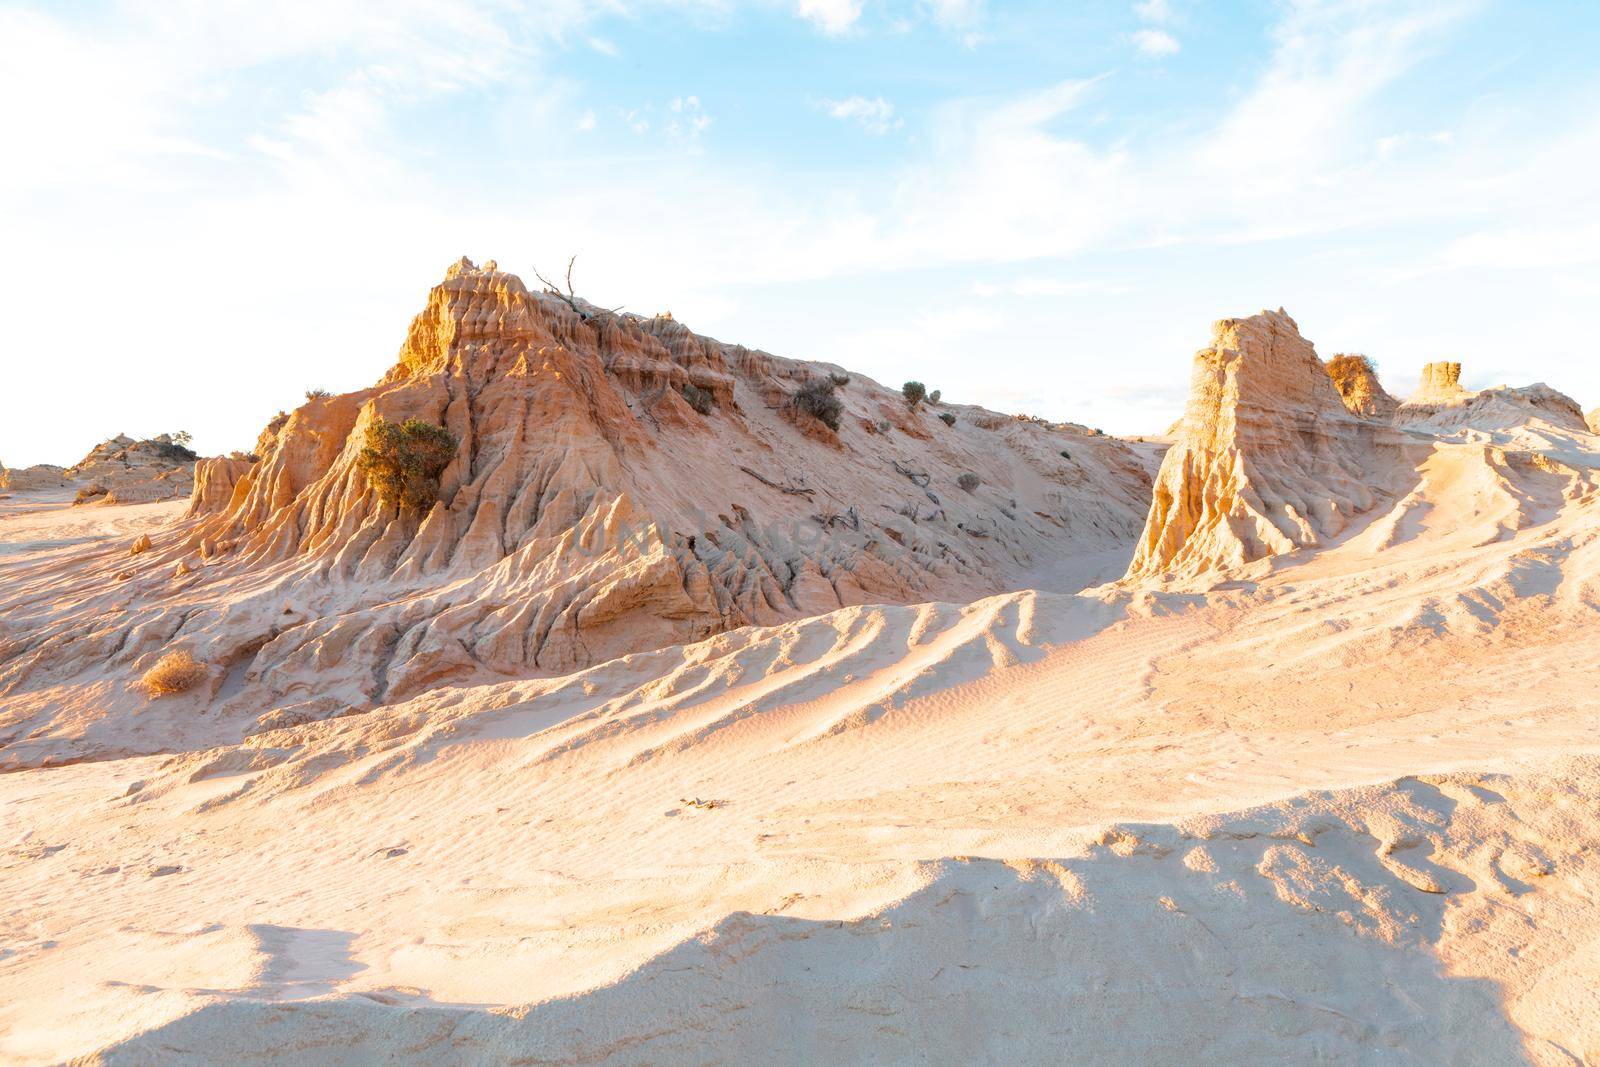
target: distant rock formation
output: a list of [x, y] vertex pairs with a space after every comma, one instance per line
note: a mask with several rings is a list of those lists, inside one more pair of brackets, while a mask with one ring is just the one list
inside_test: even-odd
[[[611, 313], [577, 298], [529, 291], [515, 275], [460, 260], [432, 291], [391, 368], [373, 388], [314, 399], [266, 427], [254, 462], [202, 461], [186, 522], [153, 535], [151, 551], [107, 559], [108, 573], [128, 576], [105, 594], [146, 608], [103, 618], [56, 615], [53, 629], [32, 634], [25, 656], [0, 644], [0, 695], [70, 668], [69, 659], [115, 656], [133, 679], [170, 643], [181, 642], [228, 681], [224, 712], [257, 729], [372, 707], [451, 679], [559, 672], [752, 623], [771, 623], [860, 603], [971, 599], [1007, 589], [1077, 553], [1102, 553], [1131, 544], [1147, 508], [1150, 478], [1137, 453], [1116, 439], [954, 404], [912, 409], [898, 393], [855, 374], [835, 390], [843, 410], [836, 430], [796, 406], [797, 391], [840, 371], [698, 336], [670, 317]], [[369, 428], [380, 418], [396, 424], [411, 417], [448, 428], [460, 444], [431, 509], [414, 514], [379, 501], [359, 461]], [[957, 491], [966, 473], [980, 478], [975, 492]]]
[[140, 503], [184, 497], [190, 495], [196, 454], [167, 434], [142, 441], [120, 434], [95, 446], [80, 462], [68, 468], [45, 464], [18, 470], [0, 469], [0, 488], [13, 490], [78, 489], [76, 503], [113, 504]]
[[110, 504], [142, 503], [188, 496], [192, 490], [195, 453], [166, 433], [142, 441], [120, 434], [97, 445], [81, 460], [66, 472], [80, 486], [78, 502]]
[[[1400, 436], [1377, 420], [1352, 414], [1334, 381], [1292, 319], [1280, 309], [1243, 319], [1225, 319], [1214, 324], [1212, 345], [1195, 356], [1189, 401], [1174, 443], [1163, 459], [1146, 524], [1126, 578], [1182, 580], [1319, 544], [1339, 534], [1353, 516], [1369, 511], [1385, 497], [1392, 475], [1379, 456], [1404, 448]], [[1379, 407], [1381, 388], [1359, 376], [1345, 375], [1360, 393], [1356, 408]]]
[[1407, 404], [1451, 403], [1469, 394], [1460, 384], [1461, 362], [1438, 361], [1424, 364], [1418, 390], [1407, 400]]
[[19, 491], [30, 491], [71, 488], [74, 483], [64, 467], [46, 464], [42, 464], [23, 468], [8, 468], [0, 467], [0, 490]]
[[1352, 414], [1386, 420], [1392, 418], [1399, 404], [1380, 384], [1372, 361], [1367, 356], [1347, 354], [1335, 356], [1327, 365], [1327, 371], [1335, 386], [1346, 409]]
[[1397, 421], [1402, 425], [1434, 432], [1447, 432], [1464, 428], [1485, 431], [1512, 429], [1536, 419], [1561, 429], [1582, 431], [1588, 428], [1582, 409], [1575, 400], [1543, 383], [1520, 387], [1504, 385], [1471, 392], [1460, 385], [1461, 366], [1460, 362], [1434, 362], [1425, 365], [1419, 389], [1397, 410]]
[[1600, 433], [1600, 407], [1597, 407], [1589, 412], [1586, 417], [1586, 423], [1591, 432]]

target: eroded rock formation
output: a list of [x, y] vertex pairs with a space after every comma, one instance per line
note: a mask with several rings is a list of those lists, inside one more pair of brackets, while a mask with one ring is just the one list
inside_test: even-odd
[[1515, 428], [1536, 419], [1563, 430], [1587, 430], [1588, 425], [1581, 408], [1575, 400], [1543, 383], [1520, 387], [1502, 385], [1471, 392], [1460, 385], [1461, 364], [1457, 362], [1435, 362], [1425, 365], [1419, 389], [1398, 409], [1397, 418], [1402, 425], [1434, 432], [1446, 432], [1462, 428], [1483, 430]]
[[[18, 602], [5, 608], [13, 629], [0, 632], [0, 691], [16, 699], [99, 658], [121, 686], [167, 649], [185, 647], [214, 670], [197, 697], [248, 731], [370, 707], [452, 679], [558, 672], [751, 623], [768, 623], [863, 602], [972, 598], [1008, 588], [1061, 557], [1129, 545], [1145, 512], [1150, 476], [1121, 441], [949, 404], [912, 410], [897, 393], [856, 375], [836, 392], [844, 407], [837, 431], [795, 407], [795, 392], [840, 368], [802, 363], [699, 336], [671, 318], [616, 314], [525, 287], [515, 275], [461, 261], [432, 292], [388, 373], [369, 390], [312, 399], [266, 428], [254, 462], [202, 462], [187, 518], [130, 559], [124, 549], [93, 570], [103, 592], [84, 596], [77, 616]], [[357, 460], [371, 423], [415, 418], [447, 427], [460, 442], [431, 510], [413, 514], [380, 503]], [[126, 610], [97, 619], [94, 604], [115, 599]], [[957, 491], [961, 475], [979, 476], [976, 492]]]
[[1424, 364], [1417, 391], [1407, 400], [1408, 404], [1450, 403], [1469, 394], [1460, 384], [1461, 362], [1437, 361]]
[[1214, 324], [1212, 344], [1195, 356], [1188, 406], [1155, 483], [1149, 515], [1127, 575], [1131, 579], [1188, 579], [1326, 542], [1342, 533], [1353, 516], [1368, 512], [1394, 489], [1392, 457], [1406, 446], [1398, 434], [1378, 420], [1352, 414], [1310, 342], [1301, 337], [1296, 322], [1280, 309], [1243, 319], [1224, 319]]
[[1371, 360], [1362, 355], [1338, 355], [1327, 363], [1327, 372], [1332, 380], [1346, 409], [1352, 414], [1386, 420], [1392, 418], [1399, 404], [1381, 385]]
[[78, 489], [78, 503], [128, 504], [187, 497], [192, 490], [195, 453], [166, 434], [144, 441], [120, 434], [95, 446], [83, 459], [68, 469], [52, 465], [39, 465], [18, 470], [0, 469], [0, 488], [13, 490]]
[[0, 490], [29, 491], [48, 489], [63, 489], [72, 487], [74, 483], [64, 467], [46, 464], [42, 464], [23, 468], [0, 468]]

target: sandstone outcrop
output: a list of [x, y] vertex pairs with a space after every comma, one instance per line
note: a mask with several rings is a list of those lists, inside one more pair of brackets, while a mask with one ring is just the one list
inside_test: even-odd
[[193, 466], [198, 456], [168, 433], [142, 441], [120, 434], [97, 445], [65, 474], [79, 485], [79, 502], [110, 504], [142, 503], [189, 496], [193, 483]]
[[1398, 408], [1397, 419], [1401, 425], [1437, 433], [1446, 433], [1459, 429], [1486, 431], [1513, 429], [1536, 419], [1562, 430], [1587, 430], [1588, 425], [1581, 408], [1575, 400], [1543, 383], [1520, 387], [1504, 385], [1471, 392], [1460, 385], [1461, 364], [1457, 362], [1435, 362], [1425, 365], [1419, 389]]
[[236, 487], [255, 465], [256, 460], [236, 452], [233, 456], [202, 458], [195, 462], [188, 517], [225, 511], [233, 501], [233, 495]]
[[1377, 419], [1352, 414], [1310, 342], [1301, 337], [1296, 322], [1280, 309], [1243, 319], [1225, 319], [1214, 324], [1212, 344], [1195, 356], [1188, 407], [1156, 479], [1148, 518], [1126, 577], [1132, 579], [1191, 580], [1231, 567], [1325, 543], [1394, 492], [1394, 458], [1408, 447], [1400, 435]]
[[1597, 407], [1586, 414], [1586, 423], [1591, 432], [1600, 433], [1600, 407]]
[[0, 468], [0, 490], [25, 491], [71, 488], [74, 484], [66, 469], [55, 465], [42, 464], [23, 468]]
[[[444, 681], [559, 672], [748, 624], [771, 623], [860, 603], [973, 598], [1014, 587], [1041, 566], [1130, 544], [1146, 511], [1150, 480], [1138, 456], [1120, 441], [946, 404], [956, 425], [857, 374], [836, 392], [844, 407], [837, 431], [794, 407], [801, 386], [840, 371], [698, 336], [672, 318], [614, 314], [580, 300], [527, 290], [517, 276], [461, 260], [433, 290], [387, 374], [365, 391], [311, 399], [262, 433], [256, 461], [202, 461], [186, 520], [154, 536], [151, 551], [86, 567], [106, 591], [83, 597], [80, 615], [1, 604], [13, 620], [38, 619], [26, 634], [0, 632], [0, 693], [17, 695], [79, 671], [86, 660], [111, 660], [117, 678], [135, 678], [174, 643], [215, 666], [221, 713], [255, 730], [387, 703]], [[380, 502], [358, 461], [368, 428], [378, 419], [441, 424], [460, 442], [429, 511], [405, 512]], [[95, 615], [99, 600], [131, 601], [111, 622]], [[970, 471], [982, 481], [975, 493], [958, 492], [957, 478]]]
[[1384, 420], [1392, 418], [1398, 406], [1398, 401], [1386, 391], [1378, 380], [1374, 366], [1367, 357], [1358, 355], [1338, 355], [1328, 362], [1327, 371], [1335, 386], [1346, 409], [1352, 414]]
[[1450, 403], [1467, 396], [1469, 392], [1460, 385], [1461, 362], [1437, 361], [1424, 364], [1417, 391], [1407, 400], [1407, 404]]

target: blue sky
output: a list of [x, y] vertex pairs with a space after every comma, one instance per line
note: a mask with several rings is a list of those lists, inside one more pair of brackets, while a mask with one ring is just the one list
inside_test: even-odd
[[461, 253], [530, 275], [577, 254], [579, 291], [601, 303], [673, 314], [703, 333], [788, 355], [837, 361], [891, 384], [918, 377], [952, 398], [1136, 433], [1162, 430], [1181, 409], [1190, 360], [1216, 318], [1284, 305], [1322, 352], [1370, 353], [1393, 391], [1406, 392], [1427, 359], [1462, 359], [1470, 385], [1547, 380], [1589, 407], [1600, 403], [1600, 66], [1600, 5], [1587, 2], [1324, 0], [1004, 3], [999, 0], [389, 0], [160, 0], [0, 4], [1, 283], [9, 301], [0, 461], [70, 462], [107, 435], [188, 428], [208, 453], [249, 446], [266, 419], [310, 388], [357, 389], [384, 372], [428, 288]]

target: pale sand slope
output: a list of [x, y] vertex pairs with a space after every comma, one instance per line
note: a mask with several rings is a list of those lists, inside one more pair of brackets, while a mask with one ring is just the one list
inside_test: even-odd
[[[1073, 1062], [1223, 1060], [1575, 1063], [1600, 1057], [1600, 737], [1594, 663], [1600, 643], [1600, 440], [1535, 428], [1467, 431], [1433, 445], [1398, 502], [1316, 550], [1259, 560], [1206, 594], [1110, 586], [1075, 596], [1023, 591], [957, 605], [865, 606], [617, 659], [566, 677], [436, 689], [400, 704], [189, 754], [113, 760], [0, 775], [7, 838], [0, 856], [0, 1059], [34, 1063], [96, 1053], [103, 1062]], [[135, 524], [141, 515], [107, 507], [93, 521]]]

